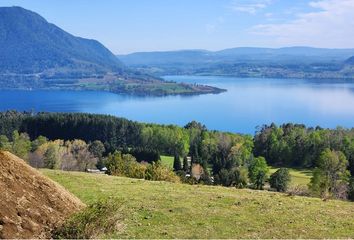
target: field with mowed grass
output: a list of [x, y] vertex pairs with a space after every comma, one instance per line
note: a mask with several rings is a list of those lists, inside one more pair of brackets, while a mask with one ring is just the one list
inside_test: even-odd
[[219, 187], [215, 186], [190, 185], [148, 181], [128, 178], [94, 174], [48, 170], [41, 170], [44, 174], [61, 184], [88, 205], [107, 199], [103, 204], [97, 204], [88, 208], [72, 219], [68, 225], [69, 233], [73, 229], [87, 234], [75, 236], [114, 238], [354, 238], [354, 203], [334, 200], [324, 201], [320, 199], [287, 195], [273, 192]]
[[[307, 186], [310, 182], [312, 175], [312, 170], [308, 169], [303, 169], [289, 168], [288, 167], [291, 178], [290, 186]], [[271, 167], [270, 166], [269, 173], [271, 174], [275, 172], [279, 168]]]
[[161, 163], [167, 167], [171, 168], [172, 170], [173, 168], [174, 157], [172, 156], [166, 156], [162, 155], [160, 157], [161, 159]]

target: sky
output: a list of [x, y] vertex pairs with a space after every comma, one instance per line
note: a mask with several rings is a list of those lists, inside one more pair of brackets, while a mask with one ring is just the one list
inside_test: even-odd
[[73, 35], [97, 40], [101, 42], [115, 54], [124, 54], [143, 51], [158, 51], [188, 49], [197, 49], [218, 50], [236, 47], [273, 47], [304, 46], [332, 48], [354, 48], [354, 0], [0, 0], [0, 6], [20, 6], [38, 13], [51, 22]]

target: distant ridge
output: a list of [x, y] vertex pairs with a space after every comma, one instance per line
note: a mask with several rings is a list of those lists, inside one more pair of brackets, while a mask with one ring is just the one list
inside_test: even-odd
[[244, 47], [226, 49], [218, 51], [194, 50], [169, 51], [161, 52], [142, 52], [116, 56], [129, 67], [134, 67], [147, 74], [153, 74], [158, 76], [171, 75], [209, 75], [240, 77], [279, 78], [322, 79], [354, 79], [354, 69], [347, 66], [354, 60], [346, 60], [354, 55], [354, 49], [334, 49], [318, 48], [295, 46], [296, 47], [273, 48], [266, 48]]
[[118, 58], [124, 63], [131, 66], [144, 64], [148, 65], [165, 63], [163, 64], [182, 63], [192, 63], [196, 64], [205, 63], [232, 62], [239, 62], [243, 63], [267, 61], [276, 63], [291, 62], [297, 61], [302, 62], [342, 61], [354, 55], [354, 49], [331, 49], [306, 47], [294, 46], [296, 47], [272, 48], [240, 47], [236, 48], [231, 48], [218, 51], [196, 50], [161, 51], [145, 52], [139, 52], [123, 55], [117, 55]]
[[354, 65], [354, 56], [352, 57], [351, 57], [348, 59], [346, 61], [347, 64]]

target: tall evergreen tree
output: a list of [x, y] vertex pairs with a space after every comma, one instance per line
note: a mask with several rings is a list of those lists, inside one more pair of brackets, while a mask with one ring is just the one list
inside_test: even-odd
[[175, 155], [174, 158], [173, 167], [174, 171], [178, 171], [182, 169], [180, 158], [178, 155]]
[[265, 159], [264, 157], [253, 158], [252, 160], [249, 167], [249, 177], [251, 181], [256, 189], [260, 189], [262, 190], [264, 185], [267, 178], [267, 174], [269, 170]]

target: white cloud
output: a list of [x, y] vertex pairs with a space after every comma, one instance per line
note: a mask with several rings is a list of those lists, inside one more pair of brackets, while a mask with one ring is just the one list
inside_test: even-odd
[[254, 34], [263, 35], [271, 37], [276, 45], [305, 45], [321, 47], [346, 48], [354, 47], [354, 0], [322, 0], [320, 1], [314, 1], [309, 3], [309, 6], [313, 8], [311, 12], [300, 14], [298, 14], [294, 20], [287, 23], [269, 24], [264, 24], [255, 26], [250, 30]]
[[234, 0], [231, 5], [231, 9], [234, 11], [238, 12], [242, 12], [250, 14], [255, 14], [260, 10], [264, 9], [269, 5], [271, 4], [271, 0], [250, 0], [246, 1], [242, 0]]

